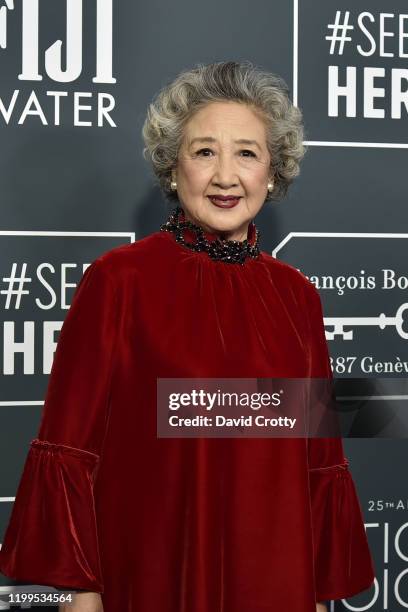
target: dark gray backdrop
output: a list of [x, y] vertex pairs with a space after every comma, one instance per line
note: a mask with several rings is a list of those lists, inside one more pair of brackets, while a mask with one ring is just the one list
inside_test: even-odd
[[[116, 245], [138, 239], [158, 229], [169, 210], [142, 156], [141, 129], [147, 105], [155, 93], [182, 70], [199, 63], [227, 60], [249, 60], [286, 78], [293, 100], [304, 112], [308, 149], [300, 175], [283, 202], [266, 205], [257, 218], [263, 249], [294, 265], [316, 281], [323, 301], [325, 317], [362, 317], [393, 316], [407, 298], [406, 221], [407, 104], [395, 102], [407, 87], [408, 39], [398, 37], [398, 20], [406, 8], [406, 2], [373, 0], [358, 7], [343, 0], [231, 0], [198, 2], [183, 0], [173, 2], [113, 0], [112, 56], [109, 52], [109, 36], [96, 35], [96, 0], [84, 1], [82, 35], [68, 44], [68, 54], [82, 43], [82, 66], [66, 62], [66, 2], [62, 0], [39, 0], [38, 22], [30, 15], [31, 30], [22, 35], [22, 1], [0, 0], [0, 112], [1, 250], [0, 303], [4, 324], [0, 327], [2, 371], [0, 401], [0, 538], [4, 531], [30, 440], [36, 435], [49, 372], [50, 352], [43, 352], [43, 321], [63, 321], [74, 288], [66, 289], [66, 304], [61, 304], [61, 266], [67, 264], [66, 283], [77, 284], [85, 264]], [[346, 602], [332, 603], [332, 610], [401, 610], [408, 607], [407, 569], [408, 551], [408, 499], [405, 474], [407, 451], [406, 440], [378, 439], [348, 439], [343, 442], [358, 490], [376, 563], [377, 583], [371, 590]], [[328, 340], [336, 377], [404, 377], [404, 371], [389, 366], [407, 358], [407, 342], [392, 324], [382, 330], [374, 318], [371, 326], [354, 326], [352, 340], [340, 335]], [[340, 86], [355, 75], [355, 86], [349, 81], [349, 104], [355, 99], [355, 113], [347, 111], [344, 97], [339, 98], [337, 117], [329, 108], [329, 65], [337, 69]], [[328, 24], [333, 24], [338, 10], [341, 23], [349, 10], [350, 40], [330, 51]], [[9, 277], [15, 264], [15, 275], [33, 278], [23, 286], [29, 292], [18, 297], [10, 295]], [[45, 52], [58, 39], [63, 43], [59, 78], [51, 56], [46, 71]], [[110, 60], [114, 82], [95, 82], [97, 40], [106, 53], [100, 60], [100, 73], [109, 74]], [[103, 104], [112, 103], [111, 121], [98, 125], [98, 95]], [[46, 263], [44, 275], [55, 291], [56, 304], [35, 275], [40, 265]], [[6, 338], [10, 332], [16, 342], [25, 342], [26, 355], [12, 352]], [[63, 92], [59, 122], [55, 120], [54, 96], [46, 92]], [[79, 125], [74, 113], [75, 98], [92, 108], [79, 110], [79, 121], [90, 121], [92, 125]], [[330, 282], [344, 276], [344, 291], [324, 284], [324, 275]], [[358, 15], [366, 10], [362, 22], [372, 39], [358, 26]], [[36, 0], [26, 0], [24, 10], [35, 10]], [[109, 0], [100, 0], [100, 10], [109, 10]], [[29, 35], [39, 32], [38, 50]], [[392, 101], [400, 110], [400, 117], [391, 114]], [[408, 33], [408, 21], [401, 17], [402, 30]], [[374, 279], [370, 288], [361, 280], [369, 276]], [[3, 587], [13, 582], [1, 577]], [[34, 68], [38, 57], [38, 77]]]

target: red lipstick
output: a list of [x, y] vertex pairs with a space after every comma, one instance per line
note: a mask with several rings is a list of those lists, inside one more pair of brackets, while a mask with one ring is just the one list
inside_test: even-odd
[[236, 196], [232, 195], [228, 196], [223, 196], [214, 194], [207, 196], [213, 204], [221, 208], [231, 208], [237, 205], [239, 201], [241, 196]]

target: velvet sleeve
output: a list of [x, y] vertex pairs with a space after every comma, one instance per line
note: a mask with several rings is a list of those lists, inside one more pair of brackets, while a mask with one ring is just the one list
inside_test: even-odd
[[[325, 601], [350, 597], [370, 587], [375, 579], [374, 566], [367, 539], [362, 512], [355, 486], [349, 467], [349, 461], [344, 455], [342, 437], [320, 438], [316, 437], [308, 439], [308, 460], [314, 554], [316, 602]], [[318, 291], [312, 286], [308, 301], [307, 309], [309, 317], [310, 349], [310, 378], [333, 378], [328, 349], [325, 334], [321, 301]]]
[[118, 322], [118, 306], [112, 273], [102, 255], [86, 269], [77, 288], [61, 329], [54, 357], [37, 437], [31, 441], [0, 553], [0, 571], [11, 578], [27, 583], [48, 585], [58, 588], [77, 589], [104, 592], [99, 556], [97, 525], [93, 491], [108, 421], [110, 384]]

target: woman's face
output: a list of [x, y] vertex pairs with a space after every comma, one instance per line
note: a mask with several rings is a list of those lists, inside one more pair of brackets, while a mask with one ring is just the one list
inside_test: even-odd
[[[247, 105], [231, 101], [210, 102], [195, 113], [185, 126], [183, 140], [179, 150], [177, 166], [172, 173], [172, 179], [177, 181], [177, 193], [187, 219], [202, 226], [208, 231], [218, 233], [223, 239], [244, 240], [247, 236], [248, 223], [254, 218], [261, 208], [267, 195], [267, 184], [271, 180], [270, 169], [270, 155], [267, 149], [265, 125], [255, 112]], [[239, 196], [238, 203], [229, 208], [220, 207], [227, 202], [213, 201], [208, 196], [225, 195]]]

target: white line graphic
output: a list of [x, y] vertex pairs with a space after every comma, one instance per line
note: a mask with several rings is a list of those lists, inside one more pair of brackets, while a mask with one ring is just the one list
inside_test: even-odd
[[5, 0], [5, 4], [0, 9], [0, 48], [5, 49], [7, 45], [7, 18], [8, 10], [14, 10], [14, 0]]

